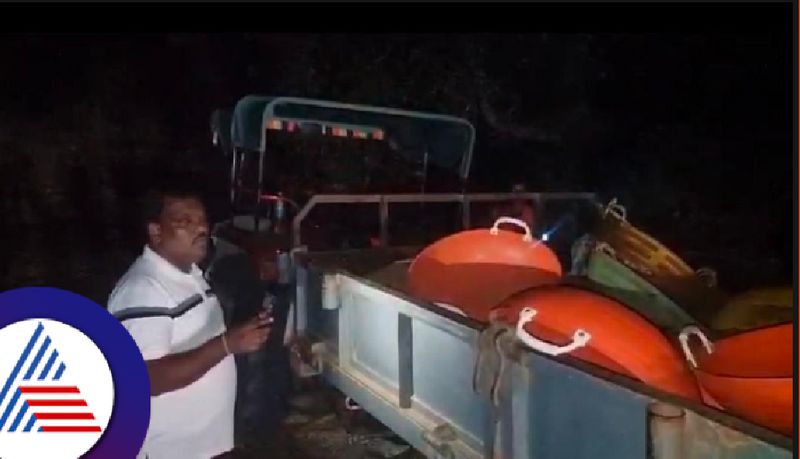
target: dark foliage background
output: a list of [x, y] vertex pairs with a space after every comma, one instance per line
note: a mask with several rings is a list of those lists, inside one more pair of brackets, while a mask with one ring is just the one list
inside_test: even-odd
[[225, 193], [227, 164], [211, 147], [208, 120], [213, 108], [231, 106], [246, 93], [303, 96], [456, 114], [470, 119], [479, 131], [471, 188], [505, 190], [516, 180], [538, 190], [589, 190], [622, 200], [633, 220], [696, 265], [709, 264], [719, 269], [722, 284], [732, 291], [763, 283], [790, 282], [792, 229], [792, 118], [791, 41], [776, 32], [759, 34], [679, 34], [335, 35], [292, 34], [154, 35], [7, 35], [0, 43], [3, 70], [0, 74], [0, 227], [5, 262], [0, 270], [0, 287], [39, 284], [62, 286], [104, 301], [114, 281], [139, 250], [134, 199], [151, 178], [170, 168], [186, 172], [205, 185], [211, 197]]

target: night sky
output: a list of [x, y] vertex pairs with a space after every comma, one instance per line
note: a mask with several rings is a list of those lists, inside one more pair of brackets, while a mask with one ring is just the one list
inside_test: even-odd
[[[209, 116], [214, 108], [230, 107], [246, 93], [301, 96], [453, 114], [470, 119], [479, 131], [470, 189], [508, 191], [512, 182], [525, 181], [529, 189], [597, 191], [605, 201], [617, 196], [629, 208], [631, 221], [664, 241], [691, 262], [719, 267], [722, 283], [732, 291], [761, 283], [790, 282], [792, 257], [792, 49], [788, 30], [778, 26], [764, 33], [555, 34], [361, 35], [283, 34], [9, 35], [0, 42], [4, 68], [0, 75], [0, 187], [3, 215], [0, 234], [21, 241], [8, 249], [2, 288], [33, 283], [76, 285], [102, 300], [101, 292], [139, 250], [131, 229], [136, 220], [130, 209], [146, 178], [164, 169], [179, 169], [205, 181], [210, 193], [225, 193], [227, 164], [210, 145]], [[98, 263], [110, 263], [102, 282], [94, 280]]]

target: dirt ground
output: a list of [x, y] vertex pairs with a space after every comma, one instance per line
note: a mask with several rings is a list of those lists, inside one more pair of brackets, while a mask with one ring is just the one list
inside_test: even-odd
[[266, 440], [270, 436], [268, 432], [262, 437], [244, 439], [245, 444], [238, 448], [234, 457], [238, 459], [417, 459], [425, 458], [390, 430], [363, 411], [348, 411], [343, 408], [341, 394], [324, 387], [318, 387], [295, 396], [291, 402], [292, 410], [283, 423], [283, 427], [276, 437]]

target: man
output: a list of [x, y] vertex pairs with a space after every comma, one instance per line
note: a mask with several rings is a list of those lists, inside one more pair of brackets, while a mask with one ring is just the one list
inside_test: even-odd
[[162, 459], [178, 457], [188, 459], [208, 459], [226, 454], [233, 449], [233, 422], [236, 387], [236, 372], [233, 354], [252, 352], [260, 348], [268, 337], [270, 320], [265, 313], [229, 330], [225, 327], [222, 309], [196, 264], [205, 257], [208, 241], [208, 226], [204, 206], [195, 194], [183, 191], [162, 191], [149, 194], [145, 201], [147, 243], [142, 254], [121, 279], [110, 296], [108, 309], [119, 319], [135, 340], [146, 362], [151, 386], [151, 420], [139, 459]]

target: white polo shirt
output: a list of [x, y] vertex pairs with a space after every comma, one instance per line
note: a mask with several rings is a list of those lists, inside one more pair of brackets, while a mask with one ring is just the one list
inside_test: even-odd
[[[193, 264], [191, 274], [183, 272], [146, 246], [143, 252], [117, 284], [109, 299], [108, 310], [117, 317], [135, 340], [145, 360], [153, 360], [168, 355], [192, 350], [225, 331], [223, 312], [216, 297], [212, 294], [199, 268]], [[236, 372], [233, 356], [228, 356], [193, 383], [183, 388], [151, 398], [151, 417], [147, 435], [138, 459], [208, 459], [232, 449], [236, 382]]]

